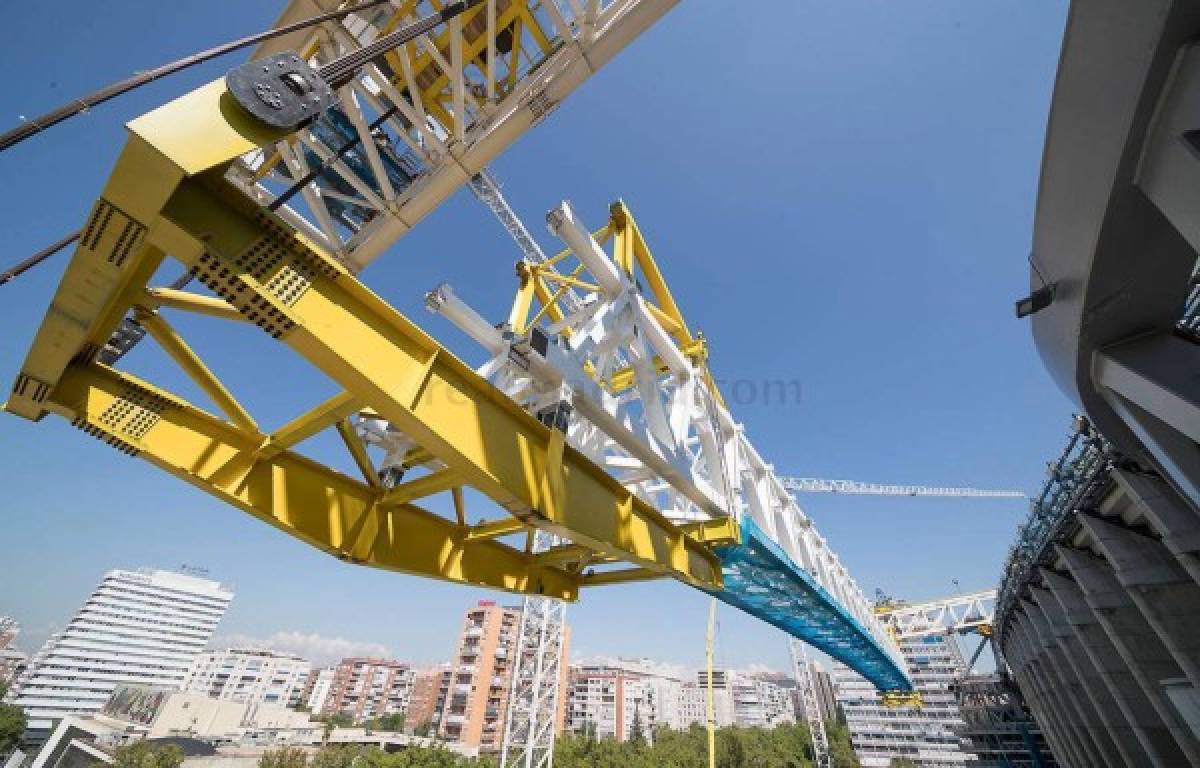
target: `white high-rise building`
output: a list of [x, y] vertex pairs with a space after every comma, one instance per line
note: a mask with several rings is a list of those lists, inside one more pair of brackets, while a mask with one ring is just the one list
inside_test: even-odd
[[773, 728], [778, 725], [795, 723], [796, 719], [790, 690], [772, 682], [741, 674], [730, 675], [733, 706], [734, 723], [741, 727], [750, 727]]
[[88, 714], [100, 710], [117, 686], [125, 683], [179, 690], [197, 653], [203, 650], [234, 595], [216, 581], [180, 573], [157, 570], [127, 571], [110, 570], [64, 630], [47, 642], [32, 663], [11, 700], [25, 710], [28, 720], [26, 739], [36, 743], [48, 736], [58, 719], [71, 714]]
[[299, 704], [312, 663], [294, 654], [264, 649], [232, 648], [224, 650], [208, 650], [197, 655], [182, 686], [185, 692], [198, 693], [217, 699], [260, 704], [275, 704], [294, 707]]
[[921, 694], [922, 706], [890, 708], [884, 706], [879, 695], [870, 683], [840, 663], [833, 665], [837, 701], [845, 715], [854, 750], [863, 768], [884, 768], [897, 758], [907, 758], [920, 767], [946, 768], [965, 765], [975, 759], [964, 749], [964, 741], [955, 733], [965, 728], [956, 698], [950, 686], [965, 672], [965, 664], [955, 638], [935, 635], [901, 640], [901, 650], [908, 665], [916, 690]]
[[326, 667], [315, 671], [311, 674], [306, 682], [303, 705], [312, 713], [319, 713], [323, 711], [325, 703], [332, 689], [336, 670], [332, 667]]

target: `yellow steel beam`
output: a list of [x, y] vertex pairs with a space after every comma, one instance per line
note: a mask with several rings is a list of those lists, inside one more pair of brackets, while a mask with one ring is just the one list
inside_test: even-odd
[[[358, 400], [360, 407], [371, 407], [460, 477], [520, 520], [611, 557], [710, 589], [721, 586], [719, 558], [565, 442], [561, 433], [540, 423], [355, 279], [341, 265], [223, 180], [224, 168], [239, 155], [283, 137], [242, 113], [217, 80], [130, 123], [132, 134], [91, 220], [95, 233], [85, 233], [6, 407], [30, 418], [39, 417], [72, 358], [86, 363], [129, 307], [136, 303], [165, 252], [171, 254], [251, 321], [307, 359]], [[250, 463], [281, 461], [287, 452], [274, 453], [269, 444], [241, 445]], [[529, 559], [504, 570], [507, 587], [536, 576]], [[382, 518], [368, 516], [359, 541], [374, 541], [370, 533]], [[337, 502], [323, 493], [313, 501], [323, 509]], [[382, 492], [364, 485], [373, 499]]]
[[466, 526], [466, 512], [464, 496], [461, 486], [456, 486], [451, 489], [454, 509], [457, 523], [460, 528]]
[[724, 517], [701, 521], [694, 521], [680, 524], [680, 528], [690, 537], [696, 541], [711, 544], [736, 543], [740, 541], [740, 534], [737, 521], [729, 517]]
[[382, 509], [377, 503], [380, 493], [361, 482], [286, 450], [267, 458], [257, 451], [258, 442], [238, 429], [130, 375], [94, 363], [69, 367], [44, 405], [79, 428], [126, 453], [143, 458], [187, 482], [304, 541], [346, 561], [433, 578], [528, 594], [544, 594], [571, 600], [577, 597], [579, 577], [548, 565], [535, 564], [530, 557], [498, 542], [465, 540], [456, 524], [407, 503]]
[[883, 706], [890, 709], [901, 708], [910, 708], [921, 709], [923, 706], [923, 701], [921, 693], [916, 691], [883, 691], [880, 695]]
[[509, 326], [517, 333], [524, 333], [527, 329], [529, 313], [538, 283], [529, 264], [525, 262], [518, 262], [517, 271], [519, 286], [509, 315]]
[[618, 200], [610, 208], [610, 215], [614, 228], [623, 228], [630, 234], [632, 255], [647, 285], [657, 300], [658, 307], [664, 314], [673, 319], [680, 329], [674, 333], [681, 346], [690, 344], [695, 340], [669, 288], [632, 215], [623, 202]]
[[135, 313], [136, 320], [193, 381], [204, 391], [232, 422], [253, 435], [259, 433], [259, 427], [252, 417], [190, 347], [163, 318], [150, 311], [140, 310]]
[[559, 283], [566, 286], [573, 286], [589, 292], [600, 292], [600, 287], [596, 284], [578, 279], [575, 275], [579, 270], [570, 275], [563, 274], [547, 270], [543, 271], [539, 270], [538, 274], [546, 280]]
[[[609, 379], [609, 386], [612, 392], [624, 391], [636, 383], [636, 375], [632, 367], [625, 367], [613, 372]], [[702, 338], [698, 338], [693, 344], [681, 348], [681, 352], [687, 357], [695, 359], [703, 359], [707, 352], [706, 343]], [[670, 370], [664, 361], [656, 355], [653, 359], [654, 367], [661, 376], [667, 374]]]

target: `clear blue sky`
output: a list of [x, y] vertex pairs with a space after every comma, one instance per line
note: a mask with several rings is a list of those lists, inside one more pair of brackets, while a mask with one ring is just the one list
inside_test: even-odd
[[[1026, 263], [1044, 128], [1065, 14], [1066, 0], [802, 0], [752, 4], [686, 0], [493, 165], [514, 205], [542, 237], [542, 213], [564, 197], [595, 227], [617, 196], [631, 205], [689, 319], [709, 337], [718, 379], [800, 381], [800, 403], [743, 405], [735, 409], [762, 453], [786, 474], [893, 482], [1037, 489], [1045, 463], [1062, 445], [1072, 407], [1047, 376], [1012, 305], [1028, 288]], [[203, 564], [239, 593], [219, 632], [261, 638], [283, 630], [382, 645], [398, 656], [422, 662], [446, 659], [463, 610], [483, 592], [341, 564], [52, 419], [38, 425], [0, 415], [0, 464], [4, 485], [0, 541], [0, 611], [22, 620], [30, 649], [67, 620], [105, 569]], [[267, 0], [123, 1], [109, 4], [25, 3], [10, 9], [0, 67], [15, 82], [0, 92], [0, 124], [7, 125], [135, 71], [268, 26], [280, 8]], [[1024, 506], [1021, 502], [813, 497], [804, 504], [869, 595], [877, 588], [913, 599], [994, 585]], [[4, 262], [16, 261], [79, 226], [119, 150], [124, 121], [224, 71], [234, 58], [150, 87], [0, 156], [0, 208], [5, 215]], [[473, 363], [481, 357], [451, 326], [421, 310], [423, 292], [444, 280], [486, 313], [499, 316], [510, 299], [515, 251], [490, 215], [464, 192], [448, 202], [364, 275], [370, 285]], [[684, 586], [665, 583], [590, 591], [570, 612], [577, 653], [643, 655], [689, 664], [702, 660], [706, 599]], [[318, 384], [259, 335], [200, 321], [197, 346], [269, 428], [333, 388]], [[65, 265], [63, 257], [0, 289], [5, 331], [0, 337], [0, 376], [12, 379]], [[725, 664], [785, 666], [781, 633], [724, 608], [719, 653]], [[135, 371], [163, 370], [158, 352], [145, 343], [128, 360]]]

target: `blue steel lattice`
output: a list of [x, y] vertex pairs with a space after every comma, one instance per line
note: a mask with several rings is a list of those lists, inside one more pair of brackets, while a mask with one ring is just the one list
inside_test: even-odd
[[769, 623], [846, 664], [882, 691], [912, 691], [913, 687], [908, 675], [857, 619], [850, 615], [842, 605], [797, 564], [747, 516], [740, 523], [742, 543], [719, 546], [714, 549], [721, 560], [724, 583], [723, 589], [712, 593], [718, 599]]

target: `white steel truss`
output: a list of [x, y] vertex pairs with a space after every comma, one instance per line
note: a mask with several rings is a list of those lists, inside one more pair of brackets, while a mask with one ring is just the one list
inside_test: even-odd
[[1024, 492], [1013, 490], [988, 490], [960, 487], [932, 487], [913, 485], [892, 485], [843, 480], [813, 478], [781, 477], [781, 483], [790, 491], [800, 493], [836, 493], [856, 495], [916, 496], [942, 497], [1027, 498]]
[[[855, 581], [730, 414], [712, 382], [702, 356], [686, 352], [667, 329], [662, 309], [654, 307], [632, 275], [617, 265], [566, 202], [547, 214], [550, 231], [567, 246], [555, 259], [553, 279], [565, 311], [557, 320], [542, 312], [535, 327], [514, 331], [510, 325], [495, 326], [477, 313], [444, 284], [428, 294], [428, 308], [451, 321], [486, 349], [490, 359], [478, 370], [499, 389], [532, 413], [565, 427], [568, 443], [608, 470], [629, 489], [675, 522], [689, 522], [747, 515], [877, 640], [903, 669], [899, 653]], [[604, 577], [604, 565], [584, 562], [578, 565]], [[628, 385], [616, 392], [609, 382], [622, 373]]]
[[893, 627], [899, 638], [906, 638], [945, 634], [960, 634], [975, 631], [985, 635], [990, 634], [994, 619], [997, 590], [989, 589], [968, 594], [941, 599], [914, 605], [900, 605], [879, 613], [880, 619]]
[[799, 688], [802, 708], [809, 730], [813, 753], [814, 768], [833, 768], [833, 761], [826, 730], [818, 702], [815, 681], [807, 653], [807, 646], [797, 639], [789, 638], [789, 647], [794, 670], [794, 676]]
[[[676, 4], [677, 0], [488, 0], [447, 23], [445, 29], [394, 49], [385, 60], [364, 67], [356, 80], [341, 89], [337, 107], [275, 146], [251, 153], [231, 168], [227, 178], [261, 204], [268, 205], [311, 170], [321, 172], [277, 212], [307, 236], [327, 248], [355, 272], [366, 266], [462, 185], [480, 175], [490, 161], [551, 112], [580, 85]], [[293, 49], [318, 66], [363, 46], [398, 26], [435, 10], [433, 0], [396, 0], [305, 32], [282, 37], [259, 46], [253, 58]], [[292, 0], [277, 26], [317, 13], [312, 0]], [[339, 156], [339, 150], [356, 141], [353, 148]]]
[[[565, 623], [565, 602], [549, 598], [527, 596], [524, 600], [501, 754], [501, 768], [549, 768], [552, 764], [562, 694], [561, 685], [566, 662], [564, 657]], [[556, 543], [554, 536], [539, 531], [535, 540], [534, 551], [545, 551]]]

